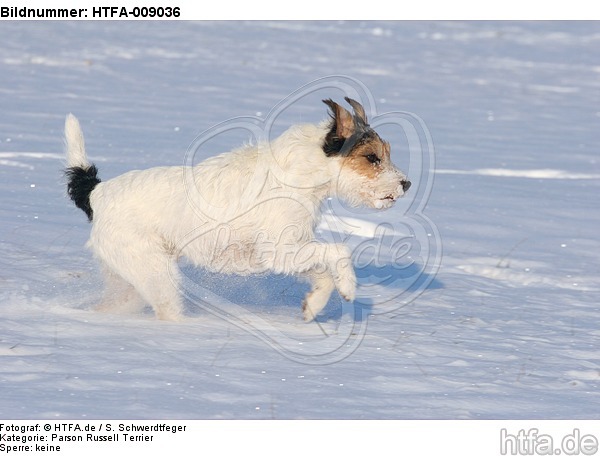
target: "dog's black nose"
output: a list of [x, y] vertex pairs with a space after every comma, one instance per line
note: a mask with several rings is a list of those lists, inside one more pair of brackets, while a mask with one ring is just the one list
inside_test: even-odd
[[401, 182], [402, 186], [404, 192], [408, 191], [411, 185], [411, 182], [407, 180]]

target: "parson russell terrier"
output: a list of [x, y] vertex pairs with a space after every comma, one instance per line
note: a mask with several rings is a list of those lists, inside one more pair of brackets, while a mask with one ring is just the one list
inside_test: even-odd
[[208, 159], [194, 166], [174, 166], [131, 171], [103, 183], [97, 176], [97, 168], [89, 162], [85, 152], [83, 135], [78, 121], [71, 113], [67, 116], [65, 126], [67, 161], [68, 194], [77, 206], [85, 212], [92, 224], [89, 246], [102, 265], [106, 286], [100, 309], [110, 311], [138, 310], [149, 303], [160, 320], [178, 320], [182, 318], [183, 305], [179, 290], [181, 276], [177, 264], [178, 258], [184, 257], [196, 266], [223, 273], [248, 274], [269, 272], [295, 275], [308, 280], [312, 287], [302, 303], [303, 319], [311, 322], [325, 306], [334, 288], [349, 302], [355, 299], [356, 278], [347, 245], [319, 242], [314, 234], [323, 201], [330, 196], [339, 197], [351, 205], [387, 209], [410, 188], [410, 180], [390, 161], [390, 146], [369, 126], [363, 106], [356, 101], [345, 97], [354, 114], [330, 99], [323, 100], [330, 110], [330, 118], [320, 123], [293, 126], [273, 141], [249, 145]]

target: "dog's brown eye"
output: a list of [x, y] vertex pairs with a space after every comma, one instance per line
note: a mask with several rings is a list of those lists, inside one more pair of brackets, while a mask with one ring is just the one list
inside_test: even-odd
[[373, 154], [369, 154], [364, 157], [371, 163], [376, 164], [377, 164], [381, 161], [379, 157], [376, 156], [378, 155]]

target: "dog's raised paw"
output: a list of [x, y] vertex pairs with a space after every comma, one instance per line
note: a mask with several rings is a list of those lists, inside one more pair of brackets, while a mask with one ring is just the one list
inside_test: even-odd
[[353, 302], [355, 298], [355, 294], [354, 292], [350, 293], [344, 293], [340, 292], [340, 294], [344, 300], [345, 300], [349, 302]]
[[309, 292], [306, 296], [302, 303], [302, 308], [303, 318], [305, 322], [310, 322], [314, 320], [316, 316], [325, 306], [327, 302], [327, 299], [323, 300], [318, 300], [314, 292]]
[[344, 275], [337, 278], [336, 283], [337, 290], [344, 300], [350, 302], [354, 301], [356, 293], [356, 278], [353, 272]]
[[304, 302], [303, 303], [303, 310], [302, 308], [303, 315], [303, 319], [307, 324], [315, 319], [315, 316], [310, 308], [306, 306]]

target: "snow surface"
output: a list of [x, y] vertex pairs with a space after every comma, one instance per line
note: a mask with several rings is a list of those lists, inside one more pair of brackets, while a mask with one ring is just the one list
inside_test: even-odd
[[[160, 22], [4, 22], [0, 30], [0, 389], [0, 418], [85, 418], [286, 419], [290, 418], [455, 419], [599, 418], [600, 405], [600, 215], [598, 199], [600, 188], [600, 25], [596, 23], [252, 22], [248, 23]], [[157, 321], [151, 315], [109, 315], [92, 310], [102, 288], [97, 266], [84, 246], [90, 229], [84, 215], [65, 198], [62, 143], [64, 116], [71, 111], [81, 119], [89, 153], [105, 180], [132, 169], [182, 164], [191, 143], [210, 127], [238, 115], [267, 119], [271, 109], [299, 88], [328, 75], [346, 75], [338, 81], [359, 81], [371, 92], [377, 112], [402, 111], [421, 117], [433, 139], [437, 159], [434, 188], [428, 197], [433, 162], [420, 163], [407, 153], [412, 139], [397, 128], [382, 126], [382, 135], [392, 143], [394, 160], [417, 182], [405, 200], [386, 212], [357, 211], [331, 200], [319, 231], [324, 238], [345, 239], [354, 248], [360, 287], [356, 306], [343, 304], [336, 293], [317, 323], [303, 324], [299, 305], [307, 286], [285, 276], [225, 277], [182, 266], [187, 278], [188, 322], [174, 324]], [[326, 113], [320, 98], [344, 96], [341, 88], [322, 86], [293, 102], [272, 127], [273, 135], [292, 123], [321, 121]], [[198, 160], [248, 141], [248, 131], [236, 129], [215, 136], [193, 156]], [[410, 209], [424, 204], [423, 215]]]

